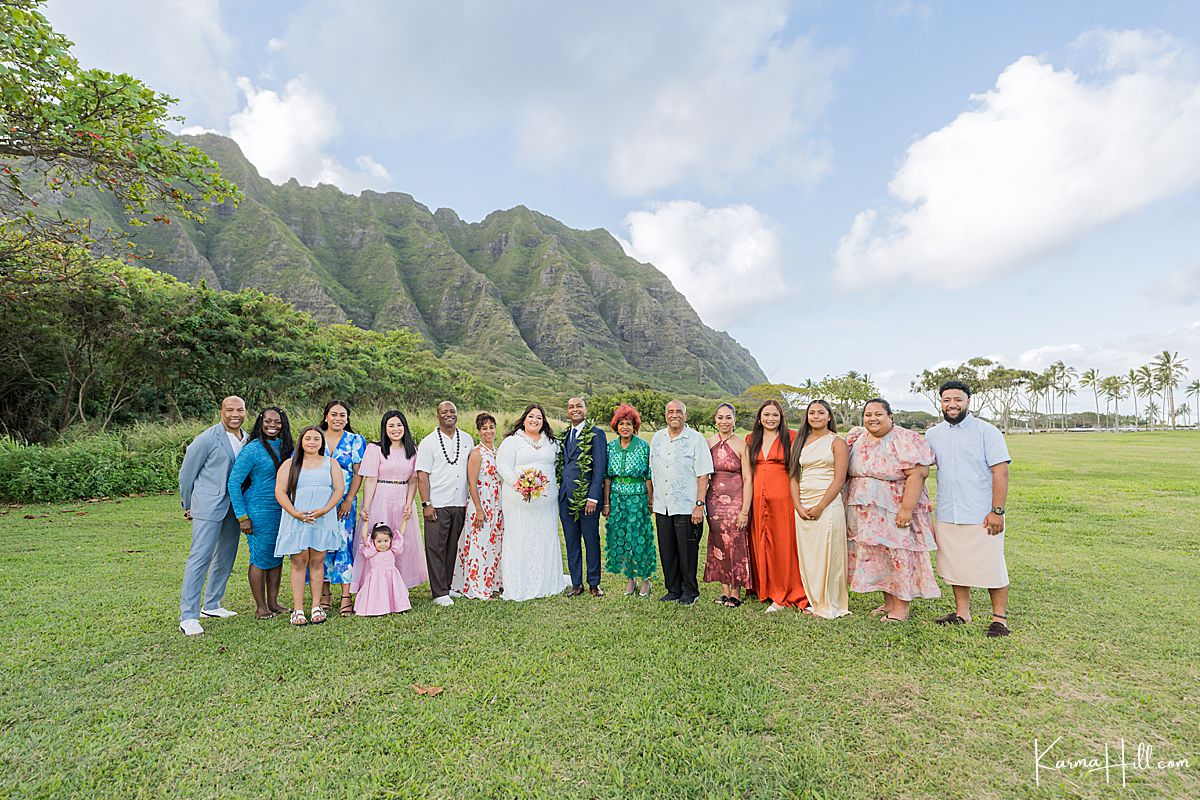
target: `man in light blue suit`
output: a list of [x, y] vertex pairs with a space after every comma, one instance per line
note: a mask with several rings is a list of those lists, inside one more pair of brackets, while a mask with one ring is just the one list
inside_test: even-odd
[[[185, 519], [192, 521], [192, 542], [184, 573], [181, 596], [180, 630], [186, 635], [203, 634], [198, 616], [225, 618], [237, 613], [223, 608], [221, 602], [235, 561], [240, 538], [240, 526], [233, 512], [227, 489], [227, 482], [234, 462], [246, 439], [242, 426], [246, 413], [244, 401], [235, 395], [222, 400], [220, 415], [221, 421], [196, 437], [188, 447], [179, 474], [180, 495]], [[199, 603], [204, 590], [204, 604]]]

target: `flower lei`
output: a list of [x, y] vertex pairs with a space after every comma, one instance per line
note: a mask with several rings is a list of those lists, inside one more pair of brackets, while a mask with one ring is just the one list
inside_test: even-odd
[[[579, 452], [577, 460], [580, 472], [571, 495], [567, 501], [567, 508], [573, 519], [578, 521], [585, 508], [588, 498], [588, 491], [590, 487], [592, 462], [592, 446], [595, 430], [592, 421], [585, 418], [578, 442]], [[561, 444], [556, 462], [557, 481], [561, 486], [562, 482], [567, 441], [573, 426], [567, 428], [561, 436]]]

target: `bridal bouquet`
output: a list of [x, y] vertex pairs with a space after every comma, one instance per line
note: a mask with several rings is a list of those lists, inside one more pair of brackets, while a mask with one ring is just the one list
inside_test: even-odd
[[525, 502], [529, 502], [533, 499], [543, 495], [550, 481], [546, 474], [536, 468], [531, 467], [524, 470], [518, 477], [514, 484], [514, 488], [522, 497]]

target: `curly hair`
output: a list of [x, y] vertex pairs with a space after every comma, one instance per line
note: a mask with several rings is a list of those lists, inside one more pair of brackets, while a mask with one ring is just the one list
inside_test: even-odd
[[640, 414], [636, 408], [631, 405], [626, 403], [621, 403], [615, 410], [611, 421], [610, 426], [615, 432], [617, 425], [623, 420], [629, 420], [633, 425], [635, 434], [639, 432], [642, 422]]

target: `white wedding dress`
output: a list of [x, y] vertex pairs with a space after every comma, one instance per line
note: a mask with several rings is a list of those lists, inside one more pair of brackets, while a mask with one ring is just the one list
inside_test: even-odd
[[[502, 481], [501, 498], [504, 520], [500, 569], [503, 599], [519, 601], [555, 595], [563, 591], [570, 579], [564, 573], [558, 530], [559, 526], [555, 464], [557, 443], [543, 435], [535, 448], [531, 439], [522, 431], [504, 439], [497, 452], [497, 468]], [[549, 483], [543, 495], [527, 502], [512, 487], [520, 473], [530, 467], [537, 468], [547, 475]]]

